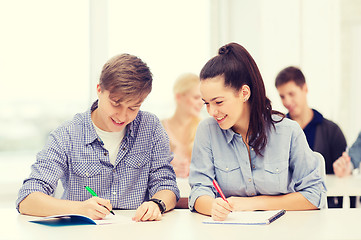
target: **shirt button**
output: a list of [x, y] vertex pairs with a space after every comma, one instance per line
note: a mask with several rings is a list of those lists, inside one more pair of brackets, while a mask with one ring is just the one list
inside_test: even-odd
[[252, 168], [255, 169], [255, 165], [252, 165]]
[[127, 149], [124, 147], [121, 149], [124, 151]]
[[247, 180], [250, 182], [253, 180], [250, 178]]
[[116, 172], [116, 169], [111, 170], [114, 172]]
[[226, 171], [230, 170], [228, 169], [230, 168], [226, 168]]
[[105, 151], [104, 156], [107, 156], [107, 153]]
[[118, 194], [116, 192], [112, 192], [113, 196], [114, 195]]
[[254, 151], [254, 148], [251, 148], [251, 151]]
[[276, 172], [279, 172], [279, 169], [277, 167]]

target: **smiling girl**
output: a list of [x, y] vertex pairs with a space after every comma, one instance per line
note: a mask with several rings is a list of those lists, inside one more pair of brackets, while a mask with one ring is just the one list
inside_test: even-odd
[[[189, 206], [191, 210], [204, 214], [212, 216], [214, 220], [224, 220], [231, 211], [284, 209], [289, 210], [303, 210], [323, 208], [325, 204], [326, 196], [325, 184], [320, 175], [320, 163], [316, 154], [309, 148], [304, 133], [297, 123], [285, 118], [283, 114], [272, 110], [271, 102], [266, 96], [264, 84], [257, 66], [250, 54], [240, 44], [231, 43], [219, 48], [219, 54], [207, 62], [200, 74], [202, 99], [211, 117], [201, 122], [198, 128], [193, 149], [189, 180], [192, 189], [189, 200]], [[228, 202], [221, 199], [212, 185], [213, 178], [217, 180], [226, 197]]]

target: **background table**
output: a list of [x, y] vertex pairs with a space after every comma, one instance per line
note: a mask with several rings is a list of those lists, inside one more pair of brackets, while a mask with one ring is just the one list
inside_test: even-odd
[[[361, 239], [360, 223], [361, 215], [361, 209], [332, 209], [309, 211], [289, 211], [279, 219], [269, 225], [257, 226], [251, 226], [215, 224], [203, 224], [202, 222], [205, 216], [182, 209], [169, 212], [164, 215], [162, 221], [152, 222], [145, 222], [122, 224], [100, 225], [89, 225], [71, 226], [53, 227], [27, 222], [35, 217], [21, 215], [17, 213], [15, 209], [0, 209], [1, 218], [0, 239], [53, 239], [57, 240], [76, 239], [138, 239], [146, 240], [153, 239], [167, 240], [176, 239], [196, 240], [203, 239], [209, 240], [218, 239], [305, 239]], [[133, 216], [135, 211], [115, 211], [116, 214], [121, 214], [130, 218]]]
[[[326, 182], [327, 192], [327, 196], [343, 196], [343, 208], [349, 208], [350, 206], [350, 200], [349, 196], [361, 196], [361, 175], [353, 175], [341, 178], [334, 175], [326, 175], [325, 184]], [[359, 198], [356, 199], [359, 201]], [[358, 206], [358, 204], [355, 205]]]

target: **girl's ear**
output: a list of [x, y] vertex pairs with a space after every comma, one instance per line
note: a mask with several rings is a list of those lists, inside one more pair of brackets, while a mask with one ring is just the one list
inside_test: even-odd
[[249, 99], [251, 95], [251, 91], [249, 86], [245, 84], [246, 85], [243, 85], [241, 89], [239, 91], [239, 95], [241, 98], [243, 102], [245, 102]]

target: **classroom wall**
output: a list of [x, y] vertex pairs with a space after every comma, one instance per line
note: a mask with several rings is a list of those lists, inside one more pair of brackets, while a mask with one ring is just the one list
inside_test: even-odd
[[361, 102], [361, 95], [356, 93], [361, 89], [360, 84], [361, 80], [359, 66], [361, 53], [359, 45], [360, 41], [360, 35], [361, 1], [351, 0], [320, 0], [316, 1], [310, 0], [258, 0], [252, 1], [242, 0], [214, 1], [219, 7], [213, 11], [219, 20], [212, 30], [212, 47], [215, 48], [229, 42], [237, 42], [246, 47], [254, 58], [259, 67], [265, 83], [267, 94], [273, 103], [273, 107], [278, 110], [285, 111], [274, 85], [274, 79], [280, 70], [290, 65], [295, 65], [301, 68], [305, 76], [309, 88], [308, 99], [309, 105], [318, 110], [327, 118], [337, 123], [343, 131], [349, 144], [353, 143], [361, 129], [361, 114], [356, 103]]
[[[289, 65], [297, 65], [302, 68], [309, 86], [309, 104], [342, 127], [349, 144], [353, 143], [361, 127], [360, 93], [361, 87], [361, 0], [227, 0], [179, 1], [177, 5], [163, 4], [164, 15], [158, 15], [153, 26], [154, 32], [147, 26], [151, 38], [142, 36], [139, 32], [152, 18], [152, 7], [168, 0], [147, 1], [146, 11], [140, 13], [135, 2], [111, 0], [107, 1], [83, 0], [76, 3], [70, 0], [54, 3], [46, 0], [26, 1], [17, 0], [13, 3], [0, 2], [0, 24], [4, 35], [0, 40], [0, 80], [5, 92], [0, 95], [0, 142], [0, 188], [4, 190], [0, 195], [0, 205], [2, 200], [13, 206], [15, 196], [22, 180], [29, 174], [30, 166], [35, 160], [35, 155], [41, 148], [51, 130], [77, 112], [81, 112], [88, 108], [88, 104], [96, 98], [95, 89], [102, 65], [110, 56], [123, 51], [139, 54], [150, 65], [155, 77], [155, 82], [152, 94], [142, 108], [154, 112], [161, 118], [169, 116], [173, 111], [172, 84], [182, 71], [198, 72], [208, 59], [216, 54], [219, 47], [232, 41], [240, 43], [247, 48], [257, 63], [265, 82], [267, 93], [275, 109], [285, 111], [274, 85], [274, 78], [281, 69]], [[120, 11], [125, 16], [131, 16], [131, 10], [143, 17], [136, 25], [124, 20], [117, 22], [116, 17]], [[187, 35], [187, 41], [179, 42], [177, 32], [188, 30], [183, 26], [197, 26]], [[42, 13], [35, 15], [27, 9], [38, 6]], [[155, 66], [152, 57], [162, 55], [162, 62]], [[134, 28], [140, 30], [128, 34], [126, 39], [121, 35]], [[135, 46], [130, 46], [133, 36], [137, 40]], [[9, 101], [15, 95], [16, 105]], [[24, 7], [18, 10], [18, 4]], [[175, 58], [181, 62], [175, 64]], [[155, 43], [146, 45], [151, 40]], [[64, 20], [64, 14], [69, 17]]]

